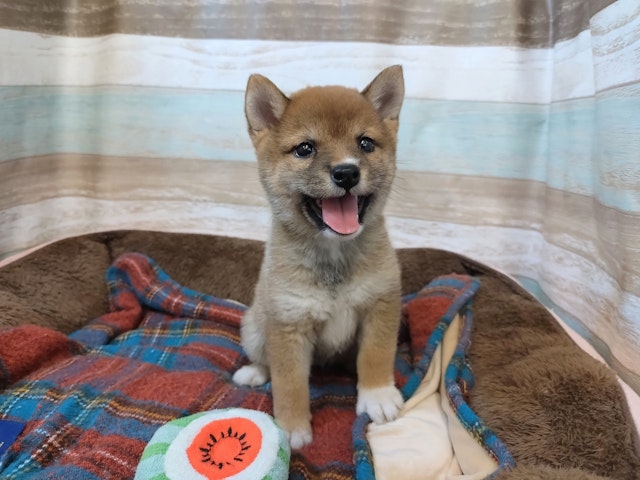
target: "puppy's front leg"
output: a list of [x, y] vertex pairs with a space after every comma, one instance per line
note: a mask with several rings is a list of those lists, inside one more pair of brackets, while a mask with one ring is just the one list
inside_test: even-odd
[[367, 413], [375, 423], [379, 424], [395, 419], [403, 402], [402, 395], [394, 385], [393, 369], [397, 345], [397, 338], [400, 319], [400, 294], [380, 298], [363, 324], [357, 361], [358, 385], [358, 397], [356, 409], [358, 414]]
[[300, 324], [275, 323], [268, 326], [266, 345], [268, 360], [271, 373], [274, 410], [274, 416], [278, 424], [287, 434], [291, 448], [298, 449], [312, 441], [309, 384], [309, 379], [312, 357], [312, 343], [310, 339], [311, 328]]

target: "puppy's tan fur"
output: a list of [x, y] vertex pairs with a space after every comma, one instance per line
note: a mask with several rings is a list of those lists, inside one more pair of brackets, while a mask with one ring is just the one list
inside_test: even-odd
[[[253, 303], [244, 317], [242, 327], [242, 345], [253, 363], [238, 370], [233, 378], [238, 384], [259, 385], [271, 378], [275, 419], [288, 435], [292, 448], [299, 448], [312, 440], [308, 378], [312, 362], [327, 362], [357, 349], [358, 413], [367, 412], [376, 423], [394, 419], [403, 400], [393, 381], [393, 368], [400, 314], [400, 282], [399, 267], [386, 230], [382, 213], [395, 174], [398, 119], [404, 95], [404, 86], [401, 66], [384, 69], [362, 92], [342, 87], [310, 87], [287, 97], [268, 79], [259, 75], [251, 76], [247, 85], [245, 108], [251, 139], [256, 151], [260, 177], [272, 210], [272, 227]], [[369, 197], [369, 203], [356, 231], [342, 235], [327, 227], [321, 228], [304, 202], [344, 196], [347, 190], [360, 198]], [[336, 165], [357, 165], [360, 171], [357, 185], [342, 189], [331, 177]], [[305, 143], [313, 146], [313, 154], [301, 158], [296, 148]], [[372, 139], [374, 148], [361, 142]]]

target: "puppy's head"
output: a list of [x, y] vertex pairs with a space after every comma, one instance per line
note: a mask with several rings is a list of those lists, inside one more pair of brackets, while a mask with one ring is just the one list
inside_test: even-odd
[[259, 75], [249, 77], [245, 100], [245, 111], [250, 135], [257, 154], [260, 177], [276, 219], [293, 232], [303, 235], [317, 234], [338, 239], [352, 239], [365, 228], [379, 220], [395, 174], [395, 159], [398, 119], [404, 95], [404, 84], [401, 66], [393, 66], [384, 70], [362, 91], [336, 86], [306, 88], [287, 97], [268, 79]]

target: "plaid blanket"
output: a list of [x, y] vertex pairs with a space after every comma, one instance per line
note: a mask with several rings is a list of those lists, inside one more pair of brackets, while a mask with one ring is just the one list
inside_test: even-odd
[[[25, 423], [24, 431], [10, 447], [0, 466], [1, 479], [132, 479], [144, 447], [161, 425], [175, 418], [218, 408], [243, 407], [271, 413], [270, 383], [258, 389], [234, 385], [230, 375], [247, 361], [239, 342], [239, 325], [245, 306], [198, 293], [173, 282], [151, 259], [137, 253], [122, 255], [106, 273], [111, 311], [70, 335], [30, 325], [0, 330], [0, 419]], [[364, 433], [367, 416], [355, 417], [356, 377], [341, 369], [314, 370], [310, 378], [314, 442], [292, 456], [290, 479], [335, 478], [373, 478], [373, 468]], [[437, 343], [438, 332], [446, 328], [447, 319], [463, 308], [467, 310], [466, 330], [471, 325], [468, 307], [476, 282], [469, 277], [448, 276], [416, 295], [405, 298], [405, 315], [396, 364], [396, 381], [409, 396], [428, 366], [428, 353]], [[472, 380], [465, 355], [468, 330], [455, 359], [451, 377], [452, 402], [465, 421], [472, 417], [462, 393]], [[479, 441], [507, 468], [513, 461], [504, 447], [476, 417], [470, 424]], [[419, 311], [429, 310], [431, 315], [442, 316], [440, 323], [432, 322], [433, 335], [424, 328], [409, 328], [408, 313], [422, 301]], [[422, 346], [410, 337], [424, 338]]]

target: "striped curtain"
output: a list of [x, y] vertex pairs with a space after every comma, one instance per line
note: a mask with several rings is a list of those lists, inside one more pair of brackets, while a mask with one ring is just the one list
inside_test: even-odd
[[640, 2], [636, 0], [405, 0], [390, 2], [374, 0], [83, 0], [0, 0], [0, 258], [63, 237], [97, 231], [127, 228], [198, 232], [264, 239], [270, 223], [243, 117], [243, 90], [249, 73], [262, 72], [287, 92], [312, 84], [336, 84], [363, 88], [382, 67], [398, 63], [404, 65], [407, 96], [401, 117], [398, 178], [386, 213], [396, 246], [429, 246], [461, 252], [514, 275], [586, 337], [631, 386], [640, 393]]

